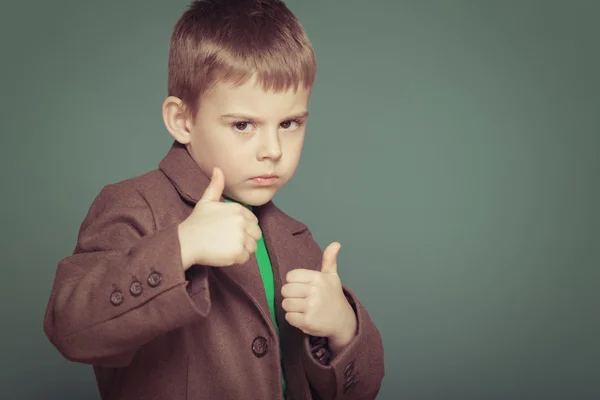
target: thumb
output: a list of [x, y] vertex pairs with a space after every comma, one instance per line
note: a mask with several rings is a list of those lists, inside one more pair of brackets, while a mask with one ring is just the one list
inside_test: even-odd
[[340, 243], [333, 242], [326, 248], [323, 254], [321, 272], [326, 273], [337, 274], [337, 256], [341, 247]]
[[218, 167], [214, 167], [212, 176], [211, 180], [202, 197], [199, 201], [203, 203], [208, 202], [217, 202], [219, 201], [224, 189], [224, 178], [223, 173]]

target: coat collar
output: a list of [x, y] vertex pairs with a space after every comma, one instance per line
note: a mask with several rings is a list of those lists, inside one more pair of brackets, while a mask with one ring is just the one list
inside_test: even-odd
[[[193, 159], [185, 146], [175, 141], [166, 155], [159, 163], [159, 169], [164, 173], [174, 186], [182, 198], [189, 203], [194, 204], [201, 198], [205, 190], [209, 186], [210, 179], [200, 168]], [[305, 231], [307, 226], [282, 212], [271, 200], [264, 205], [257, 207], [253, 207], [262, 225], [266, 225], [274, 230], [273, 234], [277, 235], [284, 233], [294, 235]], [[223, 196], [220, 201], [224, 201]]]

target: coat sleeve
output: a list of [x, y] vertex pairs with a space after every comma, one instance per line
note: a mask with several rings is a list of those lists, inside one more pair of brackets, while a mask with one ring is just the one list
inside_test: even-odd
[[[357, 319], [357, 333], [350, 343], [345, 347], [333, 359], [327, 344], [327, 338], [312, 337], [307, 335], [304, 341], [304, 361], [307, 377], [315, 399], [326, 400], [368, 400], [375, 399], [380, 390], [384, 374], [384, 366], [383, 343], [380, 333], [364, 307], [353, 292], [348, 287], [343, 287], [345, 296], [355, 312]], [[320, 260], [322, 252], [314, 240], [311, 245], [314, 252], [318, 252]]]
[[206, 270], [201, 271], [194, 283], [195, 295], [190, 295], [182, 263], [178, 233], [176, 224], [157, 230], [151, 209], [141, 194], [134, 188], [117, 184], [104, 187], [92, 204], [81, 226], [74, 254], [59, 262], [44, 319], [44, 331], [51, 342], [64, 357], [72, 361], [108, 367], [120, 367], [128, 365], [139, 348], [159, 336], [208, 315], [210, 307]]

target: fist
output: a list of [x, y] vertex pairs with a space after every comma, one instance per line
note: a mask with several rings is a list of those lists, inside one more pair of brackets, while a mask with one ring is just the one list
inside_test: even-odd
[[222, 267], [246, 262], [256, 250], [256, 241], [262, 236], [257, 217], [249, 210], [243, 206], [234, 202], [226, 203], [220, 201], [224, 188], [224, 176], [220, 168], [215, 168], [209, 185], [189, 216], [178, 227], [184, 270], [195, 264], [218, 267]]
[[285, 319], [293, 326], [312, 336], [328, 337], [335, 340], [345, 340], [345, 336], [352, 336], [354, 327], [356, 322], [354, 312], [345, 297], [340, 279], [337, 272], [337, 254], [340, 248], [339, 243], [331, 243], [324, 252], [321, 271], [298, 269], [290, 271], [287, 275], [287, 282], [282, 288], [282, 294], [283, 298], [282, 307], [286, 312]]

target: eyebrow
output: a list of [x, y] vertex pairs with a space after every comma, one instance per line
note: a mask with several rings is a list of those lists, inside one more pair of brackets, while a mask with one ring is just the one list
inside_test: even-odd
[[[221, 118], [234, 119], [262, 122], [263, 121], [259, 118], [253, 117], [247, 114], [239, 113], [228, 113], [230, 114], [225, 114], [221, 115]], [[300, 119], [308, 117], [308, 111], [306, 111], [301, 113], [292, 115], [285, 118], [283, 121], [298, 119]]]

